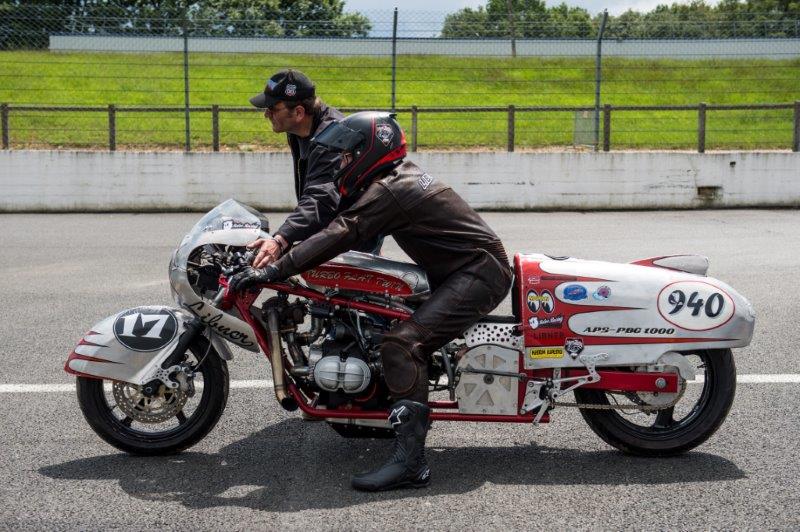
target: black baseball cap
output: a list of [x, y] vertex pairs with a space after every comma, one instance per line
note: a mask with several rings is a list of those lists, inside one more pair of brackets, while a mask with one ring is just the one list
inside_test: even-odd
[[266, 108], [274, 106], [277, 102], [282, 101], [290, 102], [299, 101], [315, 96], [315, 86], [307, 76], [300, 71], [288, 69], [280, 71], [272, 76], [267, 82], [263, 92], [251, 98], [250, 103], [258, 108]]

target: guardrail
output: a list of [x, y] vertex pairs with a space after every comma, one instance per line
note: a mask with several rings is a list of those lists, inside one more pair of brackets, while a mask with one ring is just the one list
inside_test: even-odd
[[[689, 105], [623, 106], [606, 104], [602, 106], [602, 145], [594, 145], [596, 150], [611, 151], [613, 130], [612, 116], [618, 113], [637, 111], [673, 111], [697, 113], [697, 151], [702, 154], [706, 149], [706, 126], [708, 113], [722, 111], [761, 110], [793, 110], [793, 132], [791, 150], [800, 153], [800, 100], [793, 103], [779, 103], [724, 105], [701, 103]], [[2, 149], [10, 149], [11, 132], [8, 119], [14, 111], [59, 113], [64, 112], [108, 113], [108, 149], [115, 152], [117, 143], [116, 118], [118, 113], [173, 113], [187, 111], [184, 106], [166, 107], [139, 107], [110, 105], [106, 106], [56, 106], [22, 105], [2, 103], [0, 107], [0, 128], [2, 132]], [[453, 113], [507, 113], [507, 151], [513, 152], [515, 148], [516, 118], [518, 113], [557, 112], [595, 112], [595, 106], [570, 107], [566, 106], [518, 106], [510, 105], [506, 107], [429, 107], [423, 108], [415, 106], [393, 109], [398, 113], [410, 113], [411, 119], [409, 146], [411, 151], [416, 151], [418, 143], [418, 120], [420, 114]], [[220, 151], [220, 115], [224, 113], [261, 113], [259, 109], [248, 107], [222, 107], [218, 105], [205, 106], [192, 106], [187, 109], [191, 113], [211, 113], [212, 151]], [[348, 113], [363, 110], [354, 108], [339, 108], [343, 112]], [[186, 151], [192, 151], [188, 141], [184, 147]]]

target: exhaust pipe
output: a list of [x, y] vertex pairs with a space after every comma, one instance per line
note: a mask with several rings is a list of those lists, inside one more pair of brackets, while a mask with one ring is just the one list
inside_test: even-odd
[[278, 402], [286, 411], [293, 411], [298, 408], [298, 404], [294, 398], [288, 395], [284, 377], [284, 369], [282, 357], [281, 341], [279, 327], [277, 312], [274, 308], [268, 311], [268, 325], [270, 337], [270, 358], [272, 370], [274, 386], [274, 391]]

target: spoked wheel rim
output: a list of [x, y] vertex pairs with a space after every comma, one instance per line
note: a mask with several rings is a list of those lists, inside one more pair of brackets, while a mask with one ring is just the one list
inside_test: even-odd
[[697, 422], [699, 417], [706, 411], [714, 395], [715, 378], [714, 365], [710, 359], [711, 353], [707, 351], [695, 351], [681, 354], [695, 369], [696, 379], [686, 382], [679, 376], [679, 390], [676, 404], [664, 408], [643, 413], [637, 406], [649, 405], [647, 400], [635, 394], [604, 393], [607, 404], [630, 407], [610, 411], [616, 417], [620, 426], [643, 438], [651, 437], [661, 439], [686, 430]]

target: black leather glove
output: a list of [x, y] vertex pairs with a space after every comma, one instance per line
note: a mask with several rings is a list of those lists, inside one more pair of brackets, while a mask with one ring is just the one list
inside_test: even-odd
[[272, 265], [262, 269], [257, 269], [250, 266], [230, 278], [229, 283], [229, 290], [234, 291], [243, 291], [257, 284], [273, 282], [279, 279], [278, 270]]

